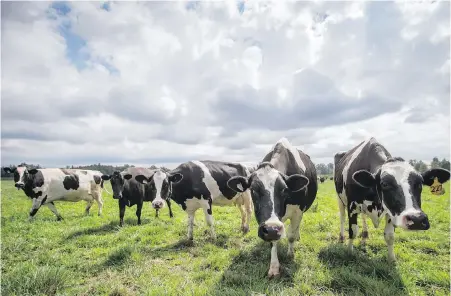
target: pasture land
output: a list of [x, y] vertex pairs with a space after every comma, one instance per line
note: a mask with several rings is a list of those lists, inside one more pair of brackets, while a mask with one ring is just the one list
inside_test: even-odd
[[250, 233], [244, 236], [240, 232], [240, 217], [238, 209], [213, 207], [217, 236], [216, 243], [210, 240], [202, 211], [197, 211], [193, 246], [183, 242], [186, 235], [186, 214], [173, 202], [174, 220], [169, 218], [167, 208], [163, 209], [157, 219], [149, 203], [144, 205], [142, 226], [136, 226], [136, 207], [127, 208], [124, 228], [118, 228], [118, 208], [116, 200], [104, 193], [105, 205], [102, 218], [97, 216], [97, 204], [92, 205], [90, 216], [84, 216], [85, 203], [55, 203], [65, 220], [59, 222], [47, 207], [41, 208], [32, 223], [26, 220], [32, 202], [13, 187], [13, 182], [9, 180], [1, 182], [1, 221], [2, 295], [222, 295], [449, 295], [450, 280], [449, 273], [450, 260], [449, 251], [449, 182], [445, 196], [432, 196], [426, 186], [423, 195], [423, 208], [430, 218], [431, 230], [412, 233], [397, 229], [395, 248], [398, 262], [395, 266], [387, 263], [387, 251], [383, 237], [384, 222], [377, 231], [370, 223], [368, 244], [366, 251], [360, 247], [360, 239], [356, 240], [356, 253], [349, 254], [344, 245], [338, 243], [339, 226], [338, 209], [333, 183], [329, 180], [319, 186], [317, 201], [305, 215], [301, 225], [301, 240], [296, 244], [294, 262], [286, 258], [287, 240], [283, 240], [278, 254], [283, 271], [280, 278], [268, 280], [266, 276], [270, 259], [270, 244], [261, 242], [256, 233], [256, 222], [253, 216]]

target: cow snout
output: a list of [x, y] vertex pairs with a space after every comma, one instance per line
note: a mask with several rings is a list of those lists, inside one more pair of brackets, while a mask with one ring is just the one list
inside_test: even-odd
[[425, 213], [421, 212], [417, 214], [407, 215], [405, 217], [405, 222], [408, 230], [428, 230], [430, 227], [428, 217]]
[[113, 199], [121, 199], [122, 197], [122, 195], [120, 194], [113, 194]]
[[161, 209], [164, 205], [165, 204], [161, 201], [160, 200], [152, 202], [152, 205], [154, 209]]
[[22, 189], [26, 186], [23, 185], [25, 184], [21, 182], [17, 182], [16, 184], [15, 182], [15, 187], [18, 189]]
[[277, 226], [271, 225], [271, 226], [263, 224], [259, 228], [258, 232], [258, 236], [265, 241], [275, 241], [280, 239], [282, 235], [282, 230], [283, 230], [281, 226]]

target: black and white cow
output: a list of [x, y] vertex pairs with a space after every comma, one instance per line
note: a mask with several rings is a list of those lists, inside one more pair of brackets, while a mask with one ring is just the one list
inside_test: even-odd
[[[141, 214], [144, 201], [153, 201], [155, 194], [151, 187], [147, 187], [135, 180], [135, 177], [139, 175], [146, 176], [146, 178], [151, 178], [155, 171], [147, 168], [132, 167], [120, 172], [116, 171], [111, 175], [103, 175], [100, 177], [104, 180], [110, 180], [113, 192], [113, 198], [118, 200], [120, 222], [120, 226], [123, 226], [123, 222], [126, 206], [131, 207], [135, 205], [137, 206], [136, 214], [139, 226], [141, 223]], [[173, 217], [170, 202], [167, 202], [171, 219]], [[158, 217], [158, 210], [157, 215]]]
[[268, 277], [278, 276], [280, 266], [277, 254], [277, 243], [285, 232], [284, 222], [289, 218], [291, 222], [288, 232], [288, 239], [289, 243], [288, 256], [294, 255], [294, 242], [300, 239], [300, 225], [303, 215], [310, 207], [315, 200], [318, 187], [316, 169], [309, 156], [292, 146], [286, 138], [281, 138], [266, 156], [254, 172], [249, 177], [243, 176], [232, 177], [228, 182], [229, 187], [238, 192], [242, 192], [249, 189], [251, 193], [254, 206], [256, 219], [259, 225], [258, 236], [265, 241], [272, 242], [271, 260]]
[[324, 177], [320, 177], [320, 182], [323, 183], [324, 183], [326, 179]]
[[331, 180], [335, 179], [331, 176], [331, 177], [328, 178]]
[[349, 248], [353, 250], [353, 241], [356, 237], [359, 229], [357, 223], [358, 214], [362, 214], [362, 222], [363, 226], [362, 239], [362, 245], [368, 237], [368, 230], [365, 215], [369, 216], [377, 229], [381, 219], [385, 216], [386, 221], [384, 236], [388, 249], [388, 257], [390, 261], [395, 261], [394, 246], [394, 230], [396, 226], [408, 230], [427, 230], [430, 226], [427, 215], [421, 210], [421, 194], [423, 185], [431, 186], [436, 176], [441, 184], [450, 179], [450, 172], [443, 169], [431, 169], [420, 175], [409, 163], [398, 157], [394, 157], [374, 138], [369, 138], [346, 152], [337, 153], [334, 157], [335, 170], [334, 179], [340, 211], [340, 242], [344, 241], [345, 208], [347, 209], [349, 222]]
[[26, 195], [32, 199], [33, 203], [29, 215], [30, 220], [36, 214], [41, 206], [45, 205], [57, 216], [57, 220], [61, 220], [62, 216], [58, 212], [53, 201], [64, 201], [77, 202], [83, 200], [87, 202], [85, 213], [88, 214], [93, 202], [96, 201], [99, 208], [98, 213], [99, 217], [102, 213], [103, 202], [102, 197], [103, 182], [101, 178], [102, 173], [98, 171], [88, 170], [51, 168], [43, 169], [28, 169], [24, 166], [20, 166], [15, 168], [4, 167], [4, 171], [8, 173], [14, 173], [15, 187], [24, 191]]
[[150, 178], [143, 175], [139, 175], [135, 177], [137, 181], [144, 184], [148, 183], [153, 185], [157, 193], [152, 205], [156, 208], [162, 208], [164, 205], [164, 201], [174, 200], [188, 215], [188, 228], [187, 235], [189, 240], [193, 240], [193, 229], [195, 213], [197, 209], [202, 208], [204, 212], [207, 225], [210, 227], [212, 239], [216, 238], [213, 221], [212, 212], [212, 205], [223, 206], [228, 206], [237, 205], [241, 213], [241, 228], [244, 234], [249, 231], [249, 222], [252, 210], [252, 203], [250, 195], [248, 191], [239, 194], [227, 187], [227, 182], [231, 177], [238, 176], [246, 177], [250, 175], [249, 167], [243, 164], [217, 161], [190, 161], [179, 165], [179, 166], [173, 170], [167, 173], [161, 170], [157, 170]]

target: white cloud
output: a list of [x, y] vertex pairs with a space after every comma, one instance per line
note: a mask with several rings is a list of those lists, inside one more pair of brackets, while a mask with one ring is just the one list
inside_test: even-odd
[[330, 162], [337, 151], [348, 149], [368, 136], [375, 136], [396, 156], [429, 160], [434, 156], [449, 157], [449, 49], [449, 2], [354, 2], [246, 1], [241, 14], [235, 2], [117, 2], [109, 4], [109, 11], [103, 9], [101, 2], [73, 2], [53, 6], [46, 2], [2, 2], [2, 165], [24, 161], [48, 166], [72, 164], [103, 163], [165, 164], [171, 166], [194, 158], [258, 162], [281, 136], [286, 136], [318, 162]]

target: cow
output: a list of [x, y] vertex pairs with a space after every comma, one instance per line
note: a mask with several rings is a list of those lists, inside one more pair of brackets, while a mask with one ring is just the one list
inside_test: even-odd
[[150, 178], [143, 175], [139, 175], [134, 178], [142, 184], [152, 184], [155, 188], [157, 193], [152, 205], [156, 208], [162, 208], [164, 205], [164, 201], [174, 200], [188, 214], [188, 222], [187, 239], [193, 241], [193, 229], [195, 213], [199, 207], [203, 209], [207, 225], [210, 229], [212, 239], [216, 240], [212, 212], [212, 206], [228, 206], [237, 205], [241, 213], [241, 230], [245, 235], [249, 230], [249, 223], [252, 212], [252, 203], [249, 191], [244, 191], [238, 194], [227, 186], [227, 182], [231, 177], [240, 176], [246, 177], [250, 175], [250, 171], [251, 167], [239, 163], [205, 160], [200, 161], [191, 161], [183, 163], [173, 170], [169, 172], [158, 170]]
[[[123, 226], [123, 221], [125, 213], [126, 207], [131, 207], [135, 205], [137, 206], [136, 214], [138, 221], [138, 225], [141, 225], [141, 214], [144, 201], [149, 202], [154, 200], [154, 193], [151, 186], [145, 186], [134, 179], [137, 175], [147, 176], [145, 178], [150, 178], [155, 172], [155, 170], [151, 169], [135, 167], [131, 167], [121, 172], [115, 171], [110, 175], [106, 174], [101, 176], [102, 180], [110, 180], [113, 192], [113, 199], [118, 199], [120, 226]], [[170, 202], [167, 200], [170, 217], [173, 218]], [[155, 215], [158, 216], [158, 209]]]
[[323, 183], [324, 183], [326, 179], [324, 177], [320, 177], [320, 182]]
[[359, 229], [357, 223], [358, 214], [362, 214], [362, 245], [365, 245], [368, 234], [368, 229], [365, 216], [370, 216], [373, 226], [377, 229], [381, 220], [385, 216], [385, 223], [384, 237], [388, 250], [388, 260], [392, 262], [396, 261], [394, 250], [394, 231], [396, 226], [408, 230], [427, 230], [431, 227], [428, 218], [421, 208], [421, 194], [423, 185], [431, 186], [436, 177], [442, 184], [450, 179], [450, 171], [438, 168], [430, 169], [420, 175], [410, 164], [400, 157], [393, 157], [383, 145], [372, 136], [346, 152], [339, 152], [334, 155], [334, 161], [335, 167], [334, 180], [340, 212], [340, 232], [339, 241], [344, 243], [344, 232], [345, 210], [347, 210], [349, 222], [349, 238], [348, 245], [349, 249], [353, 250], [353, 241], [357, 237]]
[[91, 170], [50, 168], [44, 169], [29, 169], [24, 166], [19, 166], [14, 168], [4, 167], [5, 172], [14, 174], [15, 187], [19, 190], [22, 189], [28, 197], [32, 199], [33, 203], [29, 215], [29, 221], [34, 217], [42, 205], [46, 205], [56, 216], [58, 221], [62, 220], [62, 217], [57, 210], [54, 204], [55, 201], [64, 201], [77, 202], [83, 200], [87, 202], [85, 213], [87, 216], [94, 201], [99, 205], [98, 214], [101, 217], [103, 204], [102, 197], [103, 182], [101, 178], [102, 172]]
[[264, 158], [255, 171], [249, 176], [238, 176], [230, 178], [227, 183], [230, 188], [237, 192], [242, 192], [250, 190], [255, 210], [255, 216], [259, 226], [257, 235], [263, 240], [272, 243], [271, 260], [268, 274], [269, 278], [278, 276], [280, 267], [277, 252], [277, 244], [280, 238], [284, 236], [285, 232], [284, 222], [290, 218], [291, 222], [288, 231], [288, 256], [294, 256], [294, 242], [300, 239], [300, 223], [305, 212], [309, 209], [316, 198], [318, 186], [315, 166], [308, 155], [294, 147], [286, 138], [281, 138]]
[[329, 180], [333, 180], [334, 179], [332, 175], [330, 178], [329, 176]]

